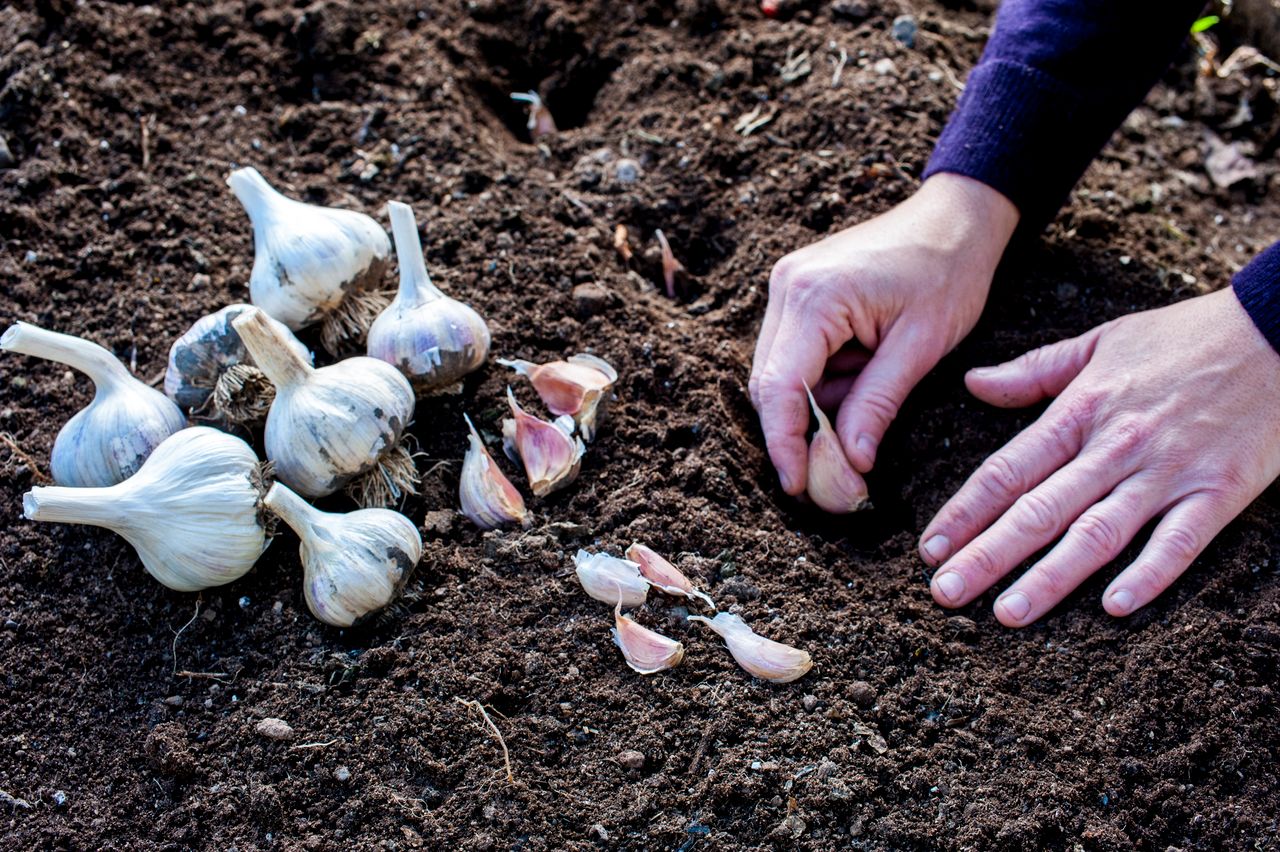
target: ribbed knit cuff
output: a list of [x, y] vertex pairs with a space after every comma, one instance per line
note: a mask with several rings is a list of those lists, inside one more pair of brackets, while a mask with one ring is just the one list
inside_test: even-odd
[[1238, 299], [1255, 324], [1274, 348], [1280, 353], [1280, 243], [1276, 243], [1259, 254], [1233, 278], [1232, 285]]

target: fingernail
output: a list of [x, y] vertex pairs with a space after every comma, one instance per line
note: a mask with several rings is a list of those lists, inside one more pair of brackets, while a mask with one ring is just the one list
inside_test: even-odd
[[780, 487], [786, 492], [790, 493], [793, 488], [793, 482], [789, 474], [783, 472], [779, 472]]
[[965, 589], [965, 582], [962, 576], [956, 571], [947, 571], [934, 576], [934, 585], [947, 601], [953, 603], [958, 602], [963, 596]]
[[1127, 589], [1123, 588], [1117, 590], [1110, 595], [1110, 601], [1114, 610], [1121, 615], [1127, 615], [1132, 611], [1135, 602], [1133, 594]]
[[1028, 615], [1031, 609], [1031, 602], [1022, 592], [1012, 592], [1000, 598], [997, 602], [1011, 621], [1020, 622]]
[[996, 367], [985, 366], [987, 367], [978, 367], [970, 370], [970, 374], [980, 378], [988, 376], [996, 372]]
[[936, 564], [942, 563], [949, 555], [951, 546], [949, 540], [943, 535], [939, 534], [931, 537], [923, 543], [923, 549], [928, 558]]
[[865, 455], [870, 462], [874, 462], [877, 446], [876, 441], [870, 436], [866, 434], [861, 434], [857, 439], [855, 445], [858, 451]]

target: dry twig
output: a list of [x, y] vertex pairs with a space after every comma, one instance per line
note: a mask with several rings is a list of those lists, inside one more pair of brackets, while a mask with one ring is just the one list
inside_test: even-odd
[[31, 470], [33, 479], [39, 484], [48, 484], [52, 482], [49, 476], [43, 473], [33, 458], [19, 446], [14, 436], [9, 433], [0, 433], [0, 443], [8, 448], [12, 456], [17, 458]]
[[508, 783], [514, 785], [515, 781], [510, 760], [508, 748], [501, 733], [489, 715], [484, 706], [474, 699], [468, 700], [456, 697], [456, 701], [464, 706], [471, 707], [478, 711], [497, 739], [502, 751]]

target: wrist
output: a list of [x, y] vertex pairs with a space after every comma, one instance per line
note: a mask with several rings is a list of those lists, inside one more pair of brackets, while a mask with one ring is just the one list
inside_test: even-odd
[[941, 172], [928, 177], [907, 203], [918, 208], [928, 225], [922, 234], [937, 248], [964, 256], [969, 261], [994, 272], [1021, 218], [1018, 209], [1006, 196], [984, 183], [959, 174]]

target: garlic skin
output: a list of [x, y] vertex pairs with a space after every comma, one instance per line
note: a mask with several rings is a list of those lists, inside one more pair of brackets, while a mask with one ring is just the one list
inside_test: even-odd
[[714, 612], [717, 608], [714, 602], [709, 596], [695, 588], [691, 581], [670, 562], [645, 545], [638, 542], [631, 545], [625, 553], [627, 559], [637, 563], [642, 576], [654, 587], [667, 594], [689, 598], [698, 598], [705, 602]]
[[723, 638], [731, 654], [741, 667], [753, 676], [775, 683], [786, 683], [796, 680], [808, 672], [812, 666], [812, 660], [808, 652], [768, 639], [757, 634], [737, 615], [722, 611], [710, 619], [703, 616], [688, 616], [687, 620], [705, 623]]
[[491, 337], [484, 319], [471, 307], [447, 296], [432, 283], [428, 273], [414, 216], [408, 204], [392, 201], [388, 205], [400, 270], [400, 285], [396, 296], [369, 328], [367, 354], [396, 366], [410, 381], [419, 394], [460, 390], [460, 379], [484, 364], [489, 352]]
[[[274, 396], [274, 388], [256, 366], [232, 324], [233, 320], [253, 306], [245, 304], [233, 304], [198, 319], [171, 347], [164, 382], [165, 394], [183, 409], [198, 417], [205, 417], [234, 424], [259, 422], [264, 418]], [[313, 354], [282, 324], [272, 318], [273, 323], [295, 351], [309, 363], [313, 363]]]
[[520, 493], [495, 464], [470, 418], [464, 414], [469, 433], [469, 447], [464, 459], [460, 479], [459, 492], [461, 508], [465, 516], [483, 530], [495, 529], [511, 523], [519, 523], [527, 529], [532, 519]]
[[287, 487], [276, 482], [264, 498], [264, 505], [289, 525], [300, 538], [300, 556], [304, 570], [304, 594], [310, 610], [319, 620], [336, 627], [348, 627], [391, 603], [422, 556], [422, 542], [416, 526], [402, 514], [386, 509], [363, 509], [344, 514], [323, 512], [311, 506]]
[[125, 538], [135, 549], [146, 571], [162, 584], [177, 591], [195, 591], [230, 583], [250, 570], [266, 546], [267, 538], [259, 513], [263, 485], [261, 464], [253, 450], [241, 439], [209, 427], [198, 426], [180, 430], [159, 445], [134, 476], [114, 486], [89, 488], [36, 487], [24, 495], [24, 516], [30, 520], [93, 525], [110, 529]]
[[684, 648], [681, 643], [643, 626], [623, 614], [620, 602], [615, 608], [615, 626], [611, 632], [628, 665], [639, 674], [646, 675], [670, 669], [680, 664], [684, 657]]
[[557, 416], [569, 416], [573, 418], [583, 439], [588, 442], [592, 440], [596, 431], [598, 418], [602, 413], [602, 404], [618, 378], [616, 370], [605, 360], [589, 354], [576, 354], [567, 359], [538, 364], [519, 359], [513, 360], [498, 359], [498, 363], [512, 369], [529, 380], [548, 409]]
[[56, 438], [51, 452], [50, 469], [55, 484], [71, 487], [104, 487], [119, 483], [136, 473], [158, 445], [187, 425], [185, 416], [169, 398], [133, 376], [115, 356], [103, 347], [84, 339], [54, 332], [23, 322], [17, 322], [0, 337], [0, 349], [55, 361], [88, 375], [97, 388], [92, 402], [64, 424]]
[[517, 92], [509, 94], [512, 100], [526, 103], [528, 107], [528, 113], [527, 128], [530, 134], [531, 140], [536, 142], [540, 138], [557, 132], [557, 127], [551, 113], [537, 92], [531, 90], [524, 93]]
[[593, 554], [580, 549], [574, 557], [576, 575], [583, 589], [591, 597], [602, 602], [628, 607], [641, 606], [647, 598], [649, 583], [641, 576], [639, 567], [636, 563], [604, 553]]
[[403, 492], [416, 493], [418, 478], [411, 458], [399, 442], [413, 415], [416, 402], [411, 386], [398, 370], [380, 360], [364, 357], [350, 358], [322, 368], [314, 368], [296, 352], [263, 312], [254, 308], [234, 319], [233, 326], [261, 370], [277, 389], [266, 420], [264, 440], [268, 459], [274, 463], [276, 479], [308, 498], [319, 498], [348, 485], [362, 505], [387, 505], [399, 499]]
[[231, 172], [226, 181], [250, 217], [254, 233], [255, 259], [249, 282], [251, 302], [295, 331], [323, 320], [322, 341], [327, 350], [337, 354], [348, 337], [360, 338], [385, 302], [370, 292], [379, 288], [391, 250], [391, 243], [382, 227], [370, 216], [354, 211], [311, 205], [288, 198], [273, 188], [255, 168], [247, 167]]
[[508, 456], [523, 463], [534, 496], [544, 496], [570, 484], [577, 476], [585, 446], [581, 438], [573, 438], [573, 420], [567, 416], [558, 418], [554, 423], [545, 421], [524, 411], [518, 404], [510, 387], [506, 392], [513, 417], [503, 420], [504, 449]]
[[809, 387], [805, 385], [811, 409], [818, 423], [818, 428], [811, 440], [809, 449], [807, 494], [818, 507], [830, 513], [841, 514], [856, 512], [870, 507], [865, 480], [853, 469], [827, 416], [818, 406]]

